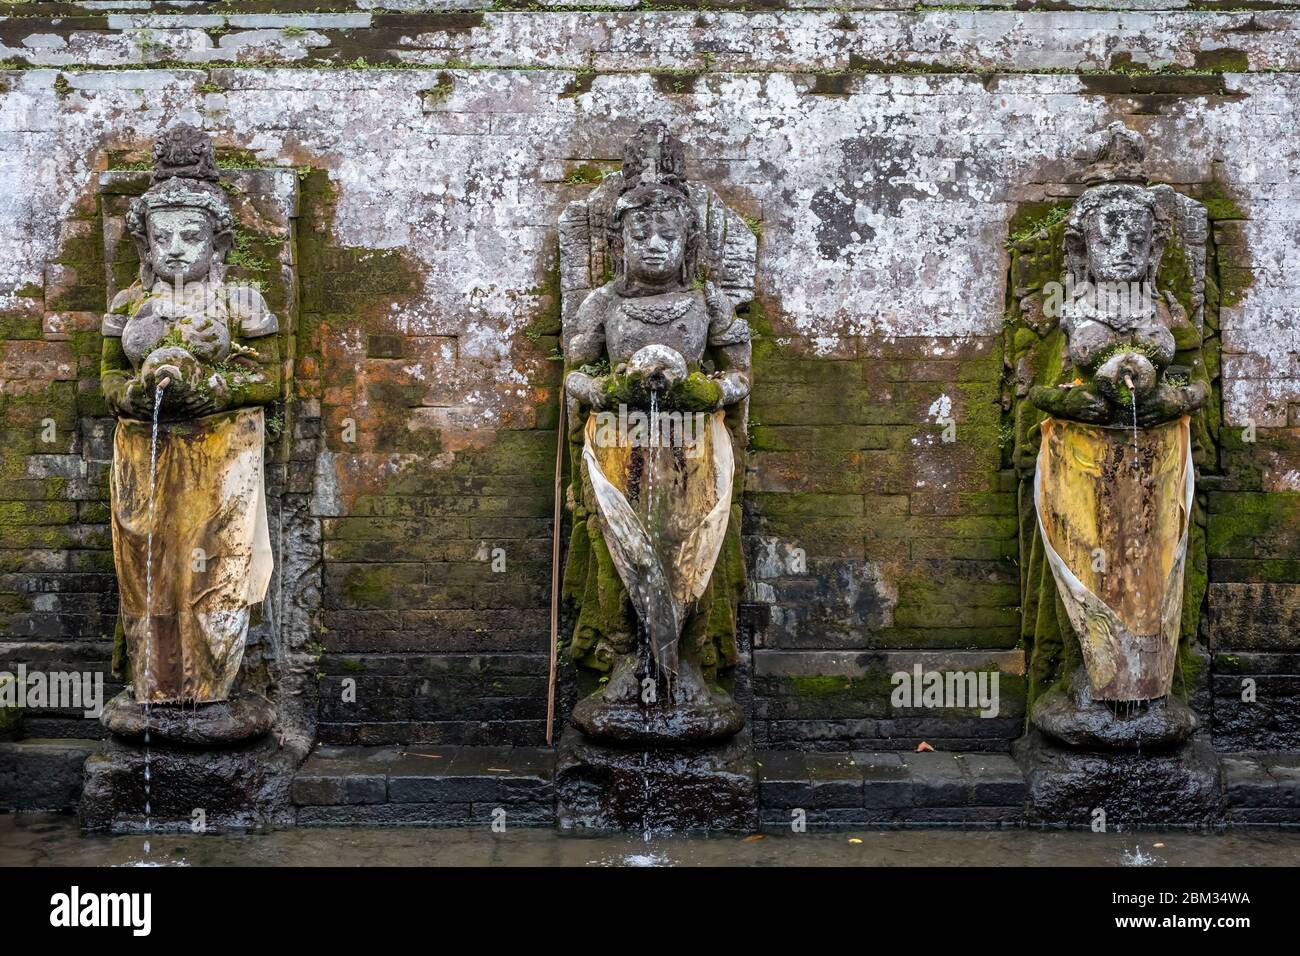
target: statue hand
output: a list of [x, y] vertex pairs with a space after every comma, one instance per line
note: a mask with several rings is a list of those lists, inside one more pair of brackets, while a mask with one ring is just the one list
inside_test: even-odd
[[114, 396], [106, 396], [111, 408], [120, 416], [147, 420], [152, 418], [154, 402], [154, 389], [137, 377], [129, 381], [123, 390]]
[[1203, 406], [1209, 397], [1206, 383], [1197, 381], [1185, 386], [1173, 386], [1161, 383], [1146, 402], [1139, 402], [1138, 417], [1138, 426], [1147, 427], [1175, 420]]
[[1053, 417], [1093, 424], [1108, 424], [1113, 416], [1112, 408], [1104, 397], [1084, 385], [1065, 389], [1047, 386], [1033, 386], [1028, 395], [1030, 403]]
[[567, 394], [594, 409], [598, 411], [606, 408], [608, 404], [603, 378], [595, 377], [579, 371], [575, 371], [570, 373], [566, 380], [565, 387]]
[[673, 408], [685, 411], [696, 411], [711, 412], [721, 408], [724, 401], [724, 393], [720, 383], [698, 371], [690, 373], [687, 377], [674, 384], [670, 392], [670, 401]]
[[218, 377], [214, 375], [202, 387], [184, 386], [178, 402], [179, 407], [192, 416], [202, 416], [218, 410], [223, 407], [222, 397], [212, 386], [213, 380], [220, 381]]

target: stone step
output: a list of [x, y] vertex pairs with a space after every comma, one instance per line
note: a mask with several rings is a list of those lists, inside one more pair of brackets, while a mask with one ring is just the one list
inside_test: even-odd
[[1220, 754], [1224, 786], [1228, 807], [1228, 821], [1231, 825], [1260, 826], [1300, 826], [1300, 753], [1233, 752]]
[[[507, 826], [549, 826], [555, 824], [554, 789], [555, 752], [543, 747], [346, 747], [318, 746], [294, 776], [291, 792], [299, 826], [363, 825], [479, 826], [492, 824], [500, 815]], [[946, 753], [758, 751], [757, 760], [762, 824], [766, 827], [788, 827], [799, 810], [809, 829], [871, 825], [991, 827], [1024, 825], [1027, 788], [1018, 764], [1008, 755], [982, 752]], [[77, 804], [82, 784], [82, 763], [102, 745], [90, 740], [28, 740], [0, 745], [0, 810], [69, 809]], [[1252, 826], [1300, 825], [1300, 753], [1242, 753], [1221, 754], [1229, 824]]]
[[88, 757], [102, 749], [104, 741], [82, 738], [30, 738], [12, 742], [0, 742], [0, 811], [60, 811], [76, 809], [81, 797], [83, 782], [83, 767]]
[[413, 749], [321, 746], [316, 749], [295, 776], [292, 794], [300, 825], [381, 825], [390, 824], [463, 825], [491, 822], [495, 812], [504, 811], [507, 825], [550, 825], [554, 819], [553, 798], [554, 752], [547, 748], [509, 747], [425, 747]]
[[981, 825], [1018, 824], [1022, 818], [1026, 787], [1019, 767], [1008, 755], [995, 753], [909, 753], [887, 752], [809, 753], [794, 751], [766, 751], [758, 754], [762, 818], [765, 825], [790, 825], [799, 810], [809, 826], [866, 824]]

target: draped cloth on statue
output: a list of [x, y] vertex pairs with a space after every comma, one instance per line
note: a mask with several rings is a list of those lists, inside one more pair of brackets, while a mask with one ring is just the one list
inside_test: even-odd
[[1194, 491], [1189, 419], [1185, 416], [1174, 422], [1135, 430], [1100, 427], [1052, 418], [1044, 420], [1034, 488], [1034, 501], [1046, 557], [1068, 617], [1078, 639], [1094, 700], [1132, 701], [1161, 698], [1170, 692], [1181, 625], [1184, 572]]
[[583, 458], [606, 547], [639, 617], [645, 624], [657, 664], [670, 674], [677, 674], [682, 628], [708, 588], [729, 527], [734, 469], [733, 450], [723, 411], [707, 414], [659, 415], [663, 444], [656, 443], [654, 434], [630, 441], [624, 429], [601, 426], [601, 415], [590, 415], [584, 434]]
[[112, 474], [112, 537], [121, 595], [121, 616], [137, 701], [206, 703], [228, 699], [242, 660], [251, 607], [265, 598], [273, 567], [265, 500], [263, 409], [255, 406], [188, 420], [159, 423], [152, 525], [154, 529], [150, 610], [146, 621], [151, 431], [150, 421], [118, 419]]

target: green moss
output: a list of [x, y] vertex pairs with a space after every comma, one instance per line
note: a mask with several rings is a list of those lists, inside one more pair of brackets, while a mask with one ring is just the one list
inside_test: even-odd
[[684, 379], [674, 384], [669, 390], [666, 407], [670, 409], [690, 412], [715, 410], [722, 397], [722, 391], [718, 382], [696, 371], [691, 373]]
[[392, 608], [398, 606], [398, 599], [394, 592], [388, 569], [382, 566], [352, 569], [346, 577], [343, 587], [344, 592], [351, 603], [356, 606], [372, 608]]
[[445, 71], [439, 73], [433, 86], [420, 91], [427, 106], [435, 106], [445, 101], [453, 92], [455, 85], [454, 75]]
[[829, 694], [833, 694], [852, 689], [853, 685], [851, 679], [841, 676], [831, 676], [816, 675], [812, 676], [797, 676], [789, 678], [789, 682], [792, 692], [801, 696], [819, 696]]
[[1201, 188], [1198, 198], [1206, 207], [1209, 217], [1214, 221], [1231, 220], [1242, 220], [1248, 218], [1236, 199], [1232, 196], [1225, 185], [1217, 180], [1204, 184]]
[[1213, 72], [1248, 72], [1250, 67], [1248, 55], [1242, 50], [1230, 48], [1222, 48], [1210, 50], [1199, 50], [1195, 52], [1193, 70]]
[[1067, 218], [1073, 205], [1071, 200], [1050, 202], [1033, 202], [1024, 204], [1013, 216], [1009, 224], [1008, 247], [1039, 236], [1061, 223]]
[[573, 168], [565, 177], [564, 183], [570, 185], [580, 185], [600, 183], [611, 170], [594, 163], [583, 163]]

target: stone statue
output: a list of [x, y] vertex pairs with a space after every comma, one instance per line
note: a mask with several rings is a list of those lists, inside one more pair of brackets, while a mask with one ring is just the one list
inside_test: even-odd
[[[1185, 565], [1193, 506], [1194, 472], [1189, 415], [1206, 403], [1210, 389], [1199, 355], [1201, 333], [1172, 292], [1157, 289], [1156, 278], [1167, 243], [1181, 217], [1195, 218], [1199, 205], [1165, 187], [1146, 187], [1141, 164], [1146, 149], [1140, 136], [1115, 122], [1089, 145], [1088, 187], [1074, 205], [1064, 229], [1066, 276], [1064, 292], [1055, 297], [1066, 345], [1065, 381], [1032, 387], [1028, 399], [1049, 416], [1043, 421], [1033, 492], [1045, 556], [1081, 651], [1082, 665], [1071, 675], [1069, 687], [1058, 687], [1035, 702], [1031, 716], [1036, 726], [1060, 741], [1081, 746], [1156, 747], [1181, 741], [1196, 727], [1193, 713], [1170, 695], [1180, 639]], [[1174, 365], [1176, 352], [1187, 353], [1189, 365]]]
[[1187, 380], [1186, 370], [1170, 370], [1175, 354], [1175, 330], [1188, 327], [1188, 316], [1171, 292], [1156, 289], [1156, 275], [1171, 230], [1168, 188], [1147, 188], [1141, 166], [1146, 150], [1140, 135], [1115, 122], [1090, 144], [1094, 159], [1084, 179], [1089, 187], [1071, 210], [1065, 231], [1066, 284], [1058, 302], [1061, 324], [1068, 339], [1068, 356], [1077, 371], [1076, 380], [1061, 387], [1037, 387], [1029, 397], [1036, 406], [1054, 417], [1095, 424], [1130, 424], [1135, 414], [1137, 426], [1150, 426], [1174, 420], [1203, 406], [1209, 396], [1205, 382]]
[[[272, 572], [264, 483], [264, 406], [281, 396], [277, 322], [257, 288], [226, 282], [224, 258], [231, 247], [233, 219], [205, 133], [180, 124], [165, 132], [155, 145], [152, 184], [129, 208], [126, 224], [140, 255], [139, 281], [116, 295], [104, 319], [101, 382], [107, 404], [118, 415], [112, 471], [112, 532], [132, 701], [139, 704], [206, 704], [228, 700], [239, 671], [252, 607], [264, 599]], [[121, 697], [104, 718], [114, 730], [134, 728], [133, 709]]]
[[[753, 236], [735, 214], [719, 216], [716, 196], [684, 182], [684, 148], [659, 122], [643, 126], [626, 146], [621, 173], [608, 177], [592, 201], [572, 207], [561, 227], [571, 233], [574, 215], [595, 232], [588, 216], [606, 217], [609, 280], [589, 292], [566, 318], [563, 343], [575, 475], [570, 494], [576, 517], [564, 590], [579, 612], [570, 652], [579, 665], [608, 674], [604, 684], [578, 703], [571, 721], [592, 740], [697, 742], [724, 739], [741, 729], [744, 714], [712, 679], [735, 659], [735, 609], [743, 582], [735, 478], [743, 442], [744, 404], [751, 388], [750, 333], [728, 293], [707, 274], [745, 285], [735, 260], [749, 254], [751, 286]], [[586, 270], [586, 240], [579, 241], [580, 268], [568, 272], [569, 281]], [[577, 295], [566, 280], [566, 312]], [[737, 410], [738, 426], [727, 428], [729, 409]], [[710, 208], [718, 216], [707, 236]]]

